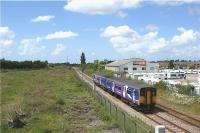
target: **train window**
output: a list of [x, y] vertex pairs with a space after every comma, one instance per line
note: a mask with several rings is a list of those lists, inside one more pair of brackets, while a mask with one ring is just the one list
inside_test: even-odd
[[128, 88], [127, 91], [128, 94], [131, 94], [132, 90], [131, 88]]
[[156, 90], [153, 90], [153, 96], [156, 96]]
[[136, 90], [133, 90], [133, 95], [136, 96]]
[[121, 87], [120, 86], [116, 86], [117, 89], [120, 90], [121, 90]]
[[140, 91], [140, 96], [144, 96], [145, 94], [145, 92], [142, 88]]

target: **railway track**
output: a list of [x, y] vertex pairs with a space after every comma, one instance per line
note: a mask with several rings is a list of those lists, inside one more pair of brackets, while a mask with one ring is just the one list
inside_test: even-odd
[[164, 105], [157, 104], [157, 106], [155, 106], [166, 111], [167, 113], [168, 111], [168, 114], [172, 115], [172, 116], [180, 118], [184, 121], [190, 124], [199, 128], [200, 128], [200, 120], [184, 113], [182, 113], [173, 109], [172, 109], [168, 107], [162, 106]]
[[167, 120], [164, 118], [156, 114], [147, 114], [146, 117], [147, 117], [153, 121], [159, 124], [160, 125], [164, 125], [165, 127], [165, 132], [168, 133], [188, 133], [190, 132], [181, 127], [168, 120]]
[[[145, 116], [151, 120], [159, 125], [164, 125], [166, 128], [166, 132], [173, 133], [200, 133], [200, 120], [199, 120], [196, 118], [194, 118], [186, 114], [184, 114], [175, 110], [172, 109], [159, 104], [156, 107], [158, 108], [157, 112], [156, 112], [152, 114], [144, 114]], [[86, 79], [90, 81], [90, 83], [93, 82], [93, 79], [89, 76], [84, 73], [83, 73], [79, 71], [78, 73], [79, 73], [86, 78]]]

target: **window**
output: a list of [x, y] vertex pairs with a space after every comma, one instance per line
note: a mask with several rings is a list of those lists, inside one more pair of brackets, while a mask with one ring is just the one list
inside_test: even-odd
[[156, 89], [153, 89], [153, 96], [156, 96]]
[[132, 89], [130, 88], [128, 88], [127, 91], [128, 94], [131, 94], [132, 93]]
[[114, 87], [119, 90], [121, 90], [121, 87], [119, 86]]
[[125, 66], [124, 70], [128, 70], [127, 66], [126, 68]]
[[154, 67], [150, 67], [150, 70], [154, 70]]
[[137, 70], [138, 69], [134, 67], [133, 70]]
[[140, 96], [144, 96], [145, 94], [145, 90], [141, 89], [140, 92]]
[[142, 67], [142, 70], [146, 70], [146, 67]]

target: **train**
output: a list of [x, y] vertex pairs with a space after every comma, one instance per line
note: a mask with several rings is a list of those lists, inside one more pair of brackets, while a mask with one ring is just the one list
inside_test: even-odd
[[104, 89], [113, 95], [114, 95], [123, 100], [124, 100], [134, 107], [135, 107], [143, 112], [153, 112], [156, 102], [156, 88], [150, 86], [139, 81], [129, 80], [124, 80], [119, 78], [104, 76], [106, 75], [94, 74], [93, 76], [93, 80], [94, 84]]

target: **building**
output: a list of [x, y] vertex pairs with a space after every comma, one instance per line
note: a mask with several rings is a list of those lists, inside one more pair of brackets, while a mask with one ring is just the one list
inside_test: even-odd
[[174, 64], [175, 68], [180, 69], [189, 69], [191, 67], [193, 69], [200, 69], [200, 61], [188, 61], [182, 62], [178, 61], [180, 62], [174, 62]]
[[[189, 61], [183, 60], [185, 61], [173, 61], [174, 67], [176, 69], [200, 69], [200, 61]], [[169, 63], [169, 61], [157, 61], [158, 64], [159, 62], [159, 69], [168, 69]]]
[[149, 62], [143, 59], [137, 58], [132, 58], [130, 59], [118, 60], [111, 63], [105, 65], [105, 69], [107, 70], [111, 70], [120, 74], [123, 73], [127, 73], [125, 74], [131, 75], [135, 73], [151, 73], [158, 72], [159, 66], [159, 64], [154, 62]]
[[157, 61], [158, 64], [159, 62], [159, 69], [168, 69], [169, 65], [169, 61]]

